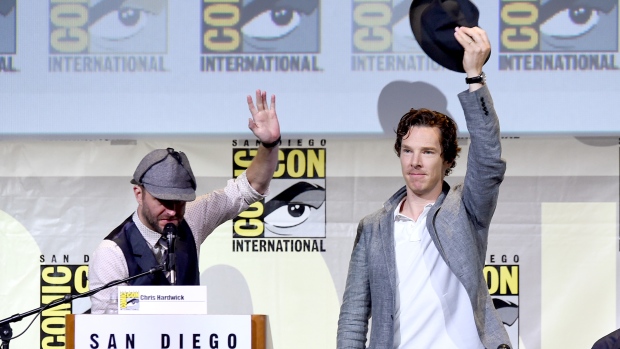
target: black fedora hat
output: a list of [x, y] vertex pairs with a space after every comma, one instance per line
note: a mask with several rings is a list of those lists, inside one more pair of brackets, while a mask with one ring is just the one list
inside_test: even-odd
[[468, 0], [413, 0], [410, 7], [409, 16], [411, 28], [416, 39], [426, 54], [437, 63], [448, 69], [459, 72], [465, 72], [462, 64], [464, 52], [463, 48], [454, 36], [454, 30], [456, 26], [471, 27], [478, 26], [479, 12], [476, 6]]

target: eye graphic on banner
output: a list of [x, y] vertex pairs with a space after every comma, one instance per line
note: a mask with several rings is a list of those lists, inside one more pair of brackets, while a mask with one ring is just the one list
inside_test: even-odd
[[223, 0], [209, 0], [203, 2], [201, 22], [202, 30], [201, 51], [203, 55], [201, 67], [201, 71], [320, 71], [317, 56], [304, 54], [320, 52], [319, 0], [286, 1], [264, 0], [227, 1]]
[[260, 14], [244, 25], [241, 30], [244, 36], [248, 38], [255, 38], [259, 40], [276, 40], [284, 37], [300, 25], [301, 19], [299, 12], [285, 8], [277, 10], [269, 10]]
[[243, 46], [243, 51], [248, 53], [253, 52], [259, 53], [264, 52], [301, 52], [314, 53], [319, 51], [318, 18], [318, 0], [292, 1], [245, 1], [241, 18], [242, 25], [241, 29]]
[[617, 70], [619, 62], [617, 57], [618, 49], [618, 2], [614, 0], [606, 0], [591, 2], [557, 0], [513, 1], [500, 0], [500, 53], [509, 53], [500, 55], [500, 70]]
[[[54, 72], [140, 72], [165, 71], [163, 57], [150, 55], [166, 53], [168, 44], [167, 39], [167, 0], [94, 0], [89, 3], [82, 0], [68, 0], [64, 1], [50, 0], [50, 44], [49, 71]], [[120, 56], [103, 56], [90, 54], [133, 54]]]
[[113, 4], [108, 0], [102, 0], [89, 9], [90, 52], [165, 52], [166, 43], [165, 36], [156, 37], [155, 33], [166, 33], [166, 15], [165, 10], [166, 0], [134, 1], [126, 1], [121, 4]]
[[540, 33], [541, 51], [617, 51], [618, 38], [617, 31], [618, 24], [617, 1], [609, 0], [583, 4], [575, 2], [557, 1], [549, 1], [540, 8]]
[[[270, 237], [284, 236], [291, 237], [306, 237], [313, 236], [306, 233], [312, 230], [315, 224], [320, 224], [324, 228], [325, 218], [325, 210], [321, 209], [325, 200], [325, 189], [319, 185], [306, 182], [297, 182], [284, 190], [270, 200], [265, 203], [265, 236]], [[324, 237], [324, 229], [322, 230], [322, 237]]]

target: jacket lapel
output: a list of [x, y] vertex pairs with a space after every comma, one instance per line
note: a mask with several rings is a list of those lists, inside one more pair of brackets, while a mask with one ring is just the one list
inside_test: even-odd
[[403, 187], [393, 195], [384, 205], [384, 209], [385, 211], [380, 220], [378, 230], [381, 242], [381, 247], [385, 261], [386, 268], [389, 276], [390, 288], [394, 295], [396, 291], [396, 274], [394, 236], [394, 220], [393, 215], [395, 210], [402, 199], [406, 194], [406, 188]]
[[429, 212], [427, 218], [426, 225], [430, 236], [435, 245], [443, 259], [449, 266], [448, 260], [445, 254], [444, 248], [435, 228], [434, 221], [436, 216], [442, 205], [444, 200], [450, 189], [450, 187], [448, 183], [444, 181], [443, 183], [442, 192]]

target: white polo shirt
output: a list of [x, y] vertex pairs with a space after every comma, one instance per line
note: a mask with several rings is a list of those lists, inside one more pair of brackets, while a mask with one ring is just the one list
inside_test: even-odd
[[466, 291], [461, 283], [448, 267], [433, 242], [426, 226], [426, 219], [432, 204], [428, 204], [416, 221], [399, 213], [403, 203], [403, 199], [394, 213], [394, 233], [397, 276], [396, 315], [394, 320], [394, 349], [431, 348], [449, 349], [453, 348], [484, 349], [477, 332], [471, 304]]

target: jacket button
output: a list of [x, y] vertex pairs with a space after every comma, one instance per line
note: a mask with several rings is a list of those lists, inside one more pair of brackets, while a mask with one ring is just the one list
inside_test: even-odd
[[505, 344], [501, 344], [496, 348], [499, 349], [509, 349], [511, 348], [507, 345]]

